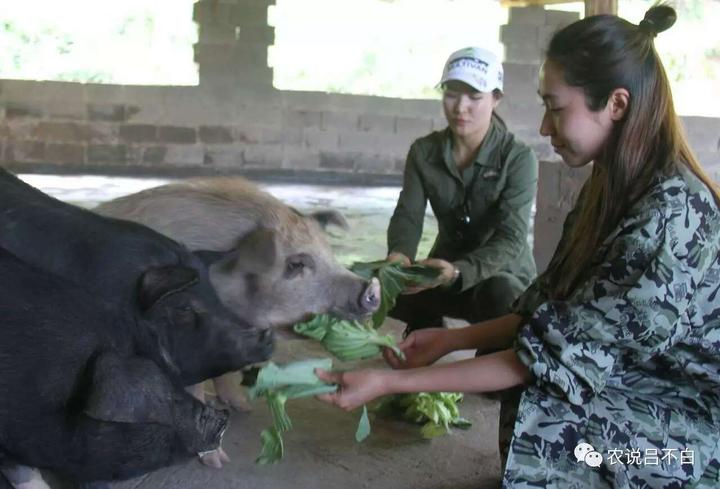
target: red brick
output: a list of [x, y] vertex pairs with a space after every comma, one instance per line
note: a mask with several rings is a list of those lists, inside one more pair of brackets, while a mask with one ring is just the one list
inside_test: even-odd
[[153, 142], [157, 140], [157, 127], [149, 124], [125, 124], [119, 126], [119, 138], [125, 142]]
[[359, 153], [351, 152], [320, 152], [320, 167], [322, 168], [351, 170], [354, 168], [355, 160], [359, 155]]
[[32, 132], [33, 138], [42, 140], [57, 141], [83, 142], [90, 139], [90, 131], [87, 125], [71, 122], [39, 122]]
[[43, 116], [43, 111], [39, 108], [26, 104], [8, 102], [5, 106], [5, 117], [8, 119], [19, 118], [23, 117], [40, 118]]
[[172, 126], [160, 126], [158, 129], [158, 137], [159, 141], [168, 143], [191, 144], [195, 144], [197, 139], [195, 128]]
[[142, 159], [143, 163], [157, 164], [165, 162], [165, 156], [167, 152], [167, 148], [164, 146], [152, 146], [150, 147], [144, 148]]
[[84, 145], [76, 144], [59, 144], [48, 144], [46, 150], [46, 158], [48, 162], [55, 163], [69, 163], [80, 164], [84, 163], [85, 150]]
[[211, 144], [218, 144], [229, 143], [233, 141], [232, 132], [229, 127], [219, 126], [199, 126], [199, 137], [201, 142]]
[[33, 141], [14, 141], [16, 142], [8, 143], [5, 149], [5, 157], [8, 162], [45, 161], [45, 145], [43, 142]]
[[87, 159], [88, 163], [125, 163], [127, 160], [127, 156], [128, 148], [124, 145], [100, 144], [92, 144], [88, 146], [87, 153]]
[[87, 109], [88, 119], [92, 121], [100, 121], [121, 122], [126, 120], [126, 108], [124, 105], [116, 104], [88, 104]]

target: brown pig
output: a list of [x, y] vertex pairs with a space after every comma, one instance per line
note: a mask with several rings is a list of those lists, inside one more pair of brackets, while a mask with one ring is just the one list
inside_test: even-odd
[[[107, 216], [139, 222], [186, 245], [191, 250], [214, 250], [225, 255], [210, 265], [210, 279], [223, 303], [252, 325], [272, 328], [288, 326], [312, 314], [329, 313], [345, 318], [359, 318], [376, 311], [380, 301], [380, 287], [376, 280], [369, 282], [345, 269], [335, 259], [325, 236], [324, 229], [329, 224], [347, 228], [346, 220], [337, 211], [323, 211], [303, 215], [240, 176], [191, 179], [149, 189], [101, 204], [94, 211]], [[242, 396], [221, 380], [215, 386], [219, 398], [237, 408], [243, 408]]]

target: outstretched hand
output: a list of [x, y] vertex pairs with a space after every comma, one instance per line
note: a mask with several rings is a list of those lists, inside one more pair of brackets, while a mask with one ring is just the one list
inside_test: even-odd
[[447, 340], [448, 330], [443, 328], [428, 328], [412, 332], [407, 338], [397, 345], [405, 356], [404, 360], [398, 357], [392, 349], [386, 348], [383, 352], [383, 356], [387, 363], [395, 369], [402, 369], [422, 367], [432, 364], [440, 358], [450, 352], [450, 347]]
[[453, 280], [455, 276], [455, 268], [453, 264], [445, 260], [434, 258], [429, 258], [418, 262], [418, 264], [437, 269], [440, 273], [435, 280], [428, 284], [421, 286], [408, 287], [401, 293], [408, 295], [417, 293], [429, 289], [444, 285], [450, 284]]
[[338, 390], [333, 393], [323, 394], [316, 396], [320, 400], [335, 405], [347, 411], [352, 410], [369, 402], [380, 396], [388, 394], [387, 375], [390, 371], [374, 370], [362, 370], [339, 372], [330, 372], [316, 368], [315, 373], [318, 378], [324, 382], [332, 384], [338, 384]]

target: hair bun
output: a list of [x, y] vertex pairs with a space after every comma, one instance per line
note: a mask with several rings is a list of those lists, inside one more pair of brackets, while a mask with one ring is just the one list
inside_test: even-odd
[[677, 15], [674, 9], [667, 5], [657, 5], [650, 8], [646, 13], [643, 20], [638, 24], [640, 29], [654, 37], [659, 33], [668, 29], [674, 24], [677, 19]]

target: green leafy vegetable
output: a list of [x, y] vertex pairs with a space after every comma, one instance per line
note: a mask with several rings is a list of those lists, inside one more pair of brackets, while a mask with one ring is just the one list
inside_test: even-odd
[[259, 371], [255, 385], [250, 389], [249, 393], [251, 397], [260, 391], [274, 388], [279, 386], [298, 385], [308, 384], [311, 385], [316, 385], [321, 382], [315, 375], [314, 370], [318, 368], [329, 371], [332, 367], [332, 360], [328, 358], [323, 359], [310, 359], [291, 363], [281, 367], [271, 362], [266, 365]]
[[273, 427], [272, 428], [261, 431], [262, 450], [256, 461], [257, 464], [264, 465], [274, 463], [283, 458], [284, 449], [282, 437], [279, 430]]
[[381, 287], [381, 304], [377, 311], [373, 314], [372, 321], [375, 328], [379, 328], [383, 323], [388, 313], [395, 305], [397, 296], [408, 287], [415, 286], [428, 285], [434, 282], [440, 274], [440, 270], [436, 268], [420, 265], [405, 267], [398, 263], [390, 263], [382, 260], [371, 262], [356, 262], [349, 268], [355, 273], [369, 280], [373, 277], [377, 277]]
[[391, 348], [401, 359], [403, 354], [396, 346], [394, 338], [390, 335], [381, 335], [373, 328], [356, 321], [342, 320], [326, 315], [317, 315], [308, 322], [295, 324], [294, 328], [296, 332], [319, 340], [326, 349], [342, 361], [351, 361], [370, 358], [379, 355], [384, 347]]
[[[261, 439], [262, 445], [261, 452], [255, 462], [259, 464], [272, 464], [281, 460], [284, 453], [282, 433], [288, 431], [292, 428], [292, 423], [286, 411], [285, 406], [287, 400], [337, 391], [338, 386], [324, 383], [315, 375], [314, 370], [318, 368], [329, 371], [332, 367], [332, 359], [310, 359], [279, 366], [270, 362], [258, 372], [256, 383], [249, 391], [249, 396], [253, 399], [264, 396], [268, 404], [273, 422], [273, 426], [261, 432]], [[356, 432], [356, 438], [359, 442], [370, 434], [370, 425], [365, 407]]]
[[259, 464], [270, 464], [275, 463], [282, 459], [284, 452], [281, 432], [292, 429], [292, 424], [284, 406], [289, 399], [312, 396], [337, 391], [337, 385], [329, 385], [319, 380], [313, 371], [317, 368], [328, 370], [332, 369], [332, 359], [311, 359], [288, 364], [282, 367], [270, 362], [259, 371], [255, 384], [249, 391], [250, 399], [265, 397], [269, 407], [273, 421], [273, 426], [261, 433], [262, 448], [259, 456], [255, 462]]
[[355, 436], [356, 441], [361, 442], [369, 435], [371, 430], [368, 416], [367, 407], [363, 405], [363, 410], [358, 426]]
[[419, 393], [397, 395], [384, 398], [372, 406], [372, 410], [378, 413], [387, 415], [398, 414], [404, 419], [416, 423], [422, 423], [421, 433], [424, 438], [431, 438], [449, 433], [452, 427], [466, 429], [471, 426], [471, 422], [459, 416], [458, 403], [464, 398], [462, 393], [433, 393], [423, 392]]

